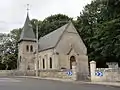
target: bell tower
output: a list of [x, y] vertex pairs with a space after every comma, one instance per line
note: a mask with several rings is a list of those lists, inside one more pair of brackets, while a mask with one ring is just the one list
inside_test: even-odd
[[27, 15], [26, 20], [23, 27], [20, 37], [18, 44], [18, 69], [23, 71], [26, 70], [34, 70], [34, 65], [35, 61], [34, 63], [34, 56], [35, 58], [34, 53], [36, 48], [34, 47], [36, 47], [36, 43], [35, 32], [34, 34], [32, 26], [30, 22], [28, 10], [29, 10], [27, 7]]

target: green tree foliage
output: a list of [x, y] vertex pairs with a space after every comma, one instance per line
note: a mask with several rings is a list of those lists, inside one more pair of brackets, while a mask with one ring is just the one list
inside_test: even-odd
[[6, 69], [5, 68], [5, 66], [2, 62], [2, 58], [3, 58], [0, 54], [0, 70]]
[[20, 37], [20, 34], [22, 29], [20, 28], [18, 29], [14, 29], [8, 34], [1, 34], [0, 39], [1, 40], [0, 47], [0, 53], [1, 51], [0, 56], [0, 65], [1, 65], [0, 69], [16, 69], [17, 61], [18, 47], [18, 41]]
[[20, 29], [12, 29], [14, 30], [10, 31], [10, 35], [9, 33], [12, 45], [13, 50], [12, 48], [13, 51], [14, 49], [14, 54], [18, 54], [18, 42], [20, 38], [20, 33], [21, 35], [22, 28], [18, 28]]
[[36, 19], [32, 19], [31, 22], [33, 30], [35, 34], [36, 37], [36, 27], [38, 24], [39, 35], [41, 32], [40, 31], [40, 27], [42, 23], [42, 21]]
[[120, 36], [119, 38], [120, 20], [120, 9], [119, 11], [120, 5], [120, 1], [118, 0], [95, 0], [91, 2], [91, 4], [86, 5], [83, 11], [80, 15], [80, 16], [77, 21], [78, 21], [77, 25], [76, 25], [80, 33], [80, 34], [84, 41], [88, 49], [88, 52], [89, 60], [93, 60], [97, 61], [97, 66], [100, 67], [106, 67], [105, 63], [109, 61], [113, 61], [111, 62], [118, 61], [119, 63], [119, 55], [120, 57], [119, 50], [119, 42]]
[[2, 64], [6, 67], [3, 69], [7, 70], [16, 69], [17, 67], [17, 56], [14, 54], [7, 53], [3, 55], [5, 56], [2, 57]]
[[39, 28], [40, 28], [39, 31], [39, 37], [41, 37], [55, 30], [61, 26], [65, 24], [70, 20], [71, 20], [73, 19], [68, 17], [68, 16], [61, 14], [55, 14], [57, 15], [52, 15], [44, 19], [42, 23]]
[[16, 48], [9, 34], [8, 35], [4, 34], [3, 35], [1, 39], [0, 50], [1, 51], [0, 54], [0, 69], [15, 69], [16, 67], [16, 63], [17, 59], [14, 58], [17, 58], [16, 54], [17, 56], [17, 52], [15, 55], [15, 48]]

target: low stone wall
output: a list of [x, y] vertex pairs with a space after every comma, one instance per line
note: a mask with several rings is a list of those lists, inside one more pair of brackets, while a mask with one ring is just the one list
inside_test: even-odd
[[96, 72], [95, 70], [96, 74], [98, 72], [102, 72], [103, 75], [101, 76], [95, 74], [93, 81], [116, 81], [114, 82], [119, 81], [120, 81], [120, 72], [119, 74], [120, 69], [106, 68], [96, 68]]
[[10, 76], [19, 75], [17, 74], [22, 75], [23, 75], [23, 72], [21, 72], [17, 70], [0, 70], [0, 76]]
[[0, 76], [8, 76], [12, 74], [13, 74], [14, 70], [0, 70]]
[[65, 79], [69, 80], [73, 80], [74, 79], [74, 75], [68, 75], [66, 70], [60, 70], [62, 71], [58, 70], [40, 70], [39, 72], [39, 76], [42, 77], [56, 78]]
[[[44, 79], [44, 77], [53, 78], [57, 78], [71, 80], [75, 80], [76, 78], [73, 72], [71, 70], [72, 74], [73, 75], [68, 75], [67, 71], [68, 73], [68, 70], [39, 70], [39, 77], [43, 77]], [[16, 70], [0, 70], [0, 76], [35, 76], [35, 71], [33, 70], [22, 71]]]
[[[54, 70], [38, 70], [39, 77], [42, 77], [45, 78], [43, 77], [52, 78], [67, 79], [68, 80], [79, 80], [77, 78], [78, 74], [77, 76], [78, 73], [76, 71], [76, 67], [74, 64], [72, 67], [72, 70], [68, 69]], [[34, 70], [21, 71], [19, 70], [1, 70], [0, 72], [0, 76], [36, 76], [35, 72], [36, 74], [36, 71]], [[68, 73], [69, 71], [69, 75]]]
[[94, 82], [98, 81], [102, 82], [106, 81], [104, 82], [108, 81], [111, 82], [109, 81], [115, 82], [120, 81], [120, 68], [119, 67], [115, 68], [116, 67], [112, 68], [96, 68], [96, 62], [95, 61], [91, 61], [90, 64], [90, 69], [91, 81]]
[[24, 71], [14, 70], [0, 70], [0, 76], [35, 76], [35, 71], [33, 70]]

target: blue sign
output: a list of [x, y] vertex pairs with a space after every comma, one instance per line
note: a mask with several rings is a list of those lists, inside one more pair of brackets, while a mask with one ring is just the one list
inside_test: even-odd
[[99, 76], [103, 76], [103, 72], [96, 72], [95, 75]]
[[72, 75], [72, 71], [68, 71], [67, 74], [71, 76]]

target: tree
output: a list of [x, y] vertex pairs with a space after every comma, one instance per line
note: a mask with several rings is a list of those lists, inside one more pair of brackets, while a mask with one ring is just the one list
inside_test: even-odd
[[40, 27], [42, 23], [42, 21], [36, 19], [32, 19], [31, 22], [33, 30], [35, 34], [36, 37], [36, 27], [38, 24], [38, 30], [40, 33]]
[[68, 16], [61, 14], [55, 14], [57, 15], [52, 15], [44, 19], [40, 26], [38, 27], [40, 28], [39, 31], [39, 37], [41, 37], [53, 31], [67, 23], [68, 23], [69, 20], [71, 20], [73, 19], [68, 17]]
[[[78, 21], [77, 25], [76, 25], [80, 33], [80, 34], [84, 41], [88, 49], [88, 51], [89, 61], [93, 60], [97, 61], [97, 66], [100, 67], [106, 67], [105, 63], [108, 61], [119, 61], [119, 42], [119, 32], [120, 22], [119, 24], [120, 16], [120, 10], [119, 12], [120, 5], [120, 1], [118, 0], [95, 0], [91, 2], [91, 4], [86, 5], [83, 11], [78, 18], [77, 23]], [[117, 38], [117, 39], [115, 38], [116, 36]]]
[[11, 46], [11, 50], [15, 52], [12, 53], [17, 54], [18, 54], [18, 41], [19, 41], [22, 29], [23, 28], [18, 28], [20, 29], [14, 29], [11, 31], [9, 32], [11, 33], [9, 33], [12, 45], [8, 45]]
[[5, 56], [2, 57], [2, 64], [5, 65], [5, 70], [7, 70], [16, 69], [17, 67], [17, 56], [16, 58], [15, 54], [11, 54], [7, 53], [3, 55]]
[[[15, 70], [16, 66], [15, 67], [16, 63], [14, 66], [14, 60], [16, 59], [13, 59], [17, 56], [13, 57], [15, 53], [15, 48], [11, 38], [9, 34], [7, 35], [8, 34], [3, 34], [1, 37], [0, 52], [1, 50], [0, 57], [0, 65], [1, 65], [0, 69], [13, 69], [14, 68]], [[12, 56], [12, 58], [9, 57]], [[11, 59], [11, 60], [10, 61], [10, 59]], [[16, 60], [17, 62], [17, 59]], [[10, 63], [11, 63], [11, 64], [10, 65]], [[13, 65], [12, 66], [12, 64], [13, 64]], [[9, 68], [10, 67], [12, 68]]]

